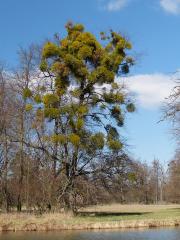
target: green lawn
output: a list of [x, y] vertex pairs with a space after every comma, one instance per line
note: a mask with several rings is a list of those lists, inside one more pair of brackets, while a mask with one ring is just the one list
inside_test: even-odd
[[101, 221], [109, 221], [130, 220], [136, 220], [157, 219], [159, 220], [164, 219], [180, 219], [180, 205], [129, 205], [111, 204], [113, 205], [108, 205], [93, 207], [88, 208], [84, 209], [80, 212], [79, 218], [84, 221], [94, 221], [92, 222]]

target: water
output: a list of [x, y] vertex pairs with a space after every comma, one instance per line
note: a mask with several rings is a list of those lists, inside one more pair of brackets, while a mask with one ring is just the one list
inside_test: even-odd
[[27, 232], [11, 233], [4, 233], [0, 234], [0, 240], [180, 240], [180, 228], [175, 228], [177, 229], [158, 229], [144, 230], [122, 231], [76, 231], [56, 232], [52, 232], [36, 233], [32, 232], [28, 233]]

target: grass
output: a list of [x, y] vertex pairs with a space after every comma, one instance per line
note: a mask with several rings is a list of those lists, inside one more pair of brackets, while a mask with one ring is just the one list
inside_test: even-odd
[[101, 220], [99, 221], [108, 220], [114, 221], [125, 220], [136, 220], [157, 219], [175, 219], [179, 218], [180, 220], [180, 205], [138, 205], [132, 204], [134, 205], [127, 205], [113, 204], [111, 205], [106, 205], [91, 207], [82, 210], [81, 214], [87, 218], [93, 219], [96, 221]]
[[180, 226], [180, 205], [128, 205], [112, 204], [110, 205], [94, 206], [86, 208], [80, 210], [77, 216], [75, 217], [70, 214], [57, 213], [45, 214], [41, 215], [25, 214], [24, 213], [20, 214], [15, 213], [13, 214], [0, 214], [0, 231], [16, 231], [20, 230], [27, 231], [36, 231], [59, 230], [86, 229], [102, 229], [125, 228], [149, 227], [172, 226]]

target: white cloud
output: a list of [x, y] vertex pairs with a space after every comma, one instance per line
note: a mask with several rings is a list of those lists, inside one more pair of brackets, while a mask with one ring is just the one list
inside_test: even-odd
[[110, 11], [118, 11], [125, 7], [129, 1], [130, 0], [100, 0], [101, 3], [104, 9]]
[[139, 75], [128, 77], [125, 81], [125, 82], [129, 89], [136, 97], [137, 102], [141, 106], [145, 108], [159, 108], [165, 100], [165, 98], [169, 96], [172, 90], [175, 85], [175, 76], [173, 80], [172, 76], [163, 74], [156, 73], [158, 74], [149, 74]]
[[168, 12], [172, 14], [180, 14], [180, 0], [160, 0], [160, 4], [163, 9]]

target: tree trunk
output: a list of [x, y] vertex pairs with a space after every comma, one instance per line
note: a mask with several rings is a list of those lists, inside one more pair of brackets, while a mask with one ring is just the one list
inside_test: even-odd
[[4, 141], [5, 139], [5, 152], [4, 159], [5, 157], [4, 162], [4, 172], [3, 183], [4, 181], [3, 186], [3, 190], [5, 201], [5, 206], [6, 212], [9, 212], [9, 205], [10, 205], [9, 201], [8, 186], [8, 144], [7, 139], [6, 128], [4, 133], [5, 135]]
[[21, 212], [22, 208], [22, 192], [23, 184], [24, 168], [24, 153], [23, 155], [24, 149], [24, 142], [23, 144], [24, 138], [24, 111], [22, 111], [21, 122], [21, 134], [20, 151], [20, 167], [19, 180], [18, 185], [19, 189], [18, 189], [17, 206], [17, 211], [20, 212]]

